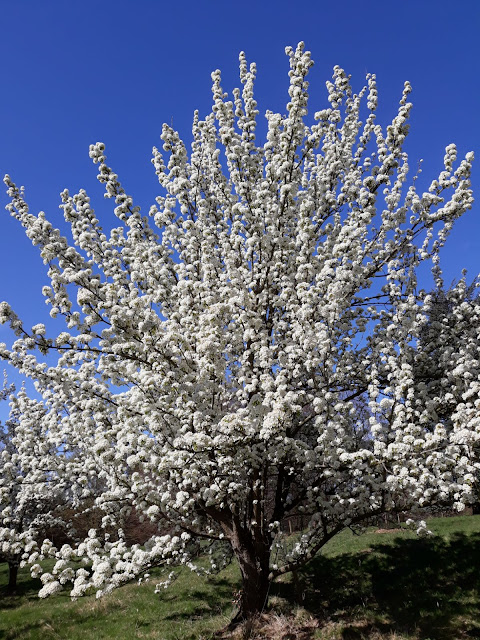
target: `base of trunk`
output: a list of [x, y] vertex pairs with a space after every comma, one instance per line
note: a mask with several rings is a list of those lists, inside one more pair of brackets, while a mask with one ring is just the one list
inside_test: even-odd
[[254, 580], [243, 580], [242, 589], [239, 599], [237, 612], [228, 625], [230, 631], [240, 624], [257, 616], [263, 612], [267, 605], [270, 583], [267, 576], [261, 575], [257, 575]]

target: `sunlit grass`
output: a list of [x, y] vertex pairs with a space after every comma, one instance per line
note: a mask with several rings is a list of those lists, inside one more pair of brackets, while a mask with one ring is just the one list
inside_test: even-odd
[[[56, 596], [46, 600], [39, 599], [36, 595], [40, 586], [39, 581], [30, 579], [26, 570], [20, 571], [18, 596], [7, 597], [4, 590], [0, 591], [0, 638], [7, 640], [20, 639], [55, 639], [76, 640], [81, 638], [110, 639], [150, 638], [170, 640], [184, 640], [201, 638], [226, 625], [232, 612], [231, 594], [238, 586], [238, 572], [233, 566], [207, 581], [186, 570], [180, 571], [180, 576], [167, 591], [155, 595], [155, 576], [153, 571], [151, 581], [140, 585], [136, 584], [127, 585], [100, 599], [90, 596], [73, 602], [66, 596]], [[7, 577], [6, 565], [0, 565], [0, 584], [6, 584]]]

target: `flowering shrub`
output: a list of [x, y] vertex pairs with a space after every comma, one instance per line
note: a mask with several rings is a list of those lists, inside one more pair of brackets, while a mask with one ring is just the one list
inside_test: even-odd
[[[429, 261], [438, 271], [438, 254], [456, 220], [473, 204], [469, 181], [473, 153], [458, 162], [455, 145], [446, 146], [444, 168], [425, 193], [417, 193], [415, 178], [408, 183], [409, 164], [404, 145], [408, 130], [410, 83], [405, 83], [397, 114], [385, 129], [376, 121], [377, 88], [374, 74], [359, 93], [353, 92], [348, 75], [337, 66], [327, 87], [328, 106], [307, 119], [309, 55], [302, 43], [286, 50], [290, 63], [289, 99], [285, 115], [268, 111], [266, 141], [256, 140], [258, 108], [252, 92], [257, 69], [240, 54], [240, 83], [231, 100], [223, 90], [219, 70], [212, 73], [213, 109], [203, 120], [195, 112], [190, 152], [175, 130], [165, 124], [161, 136], [164, 151], [154, 148], [152, 160], [162, 191], [144, 217], [107, 162], [103, 143], [91, 145], [90, 155], [120, 224], [107, 233], [101, 226], [86, 191], [62, 193], [62, 208], [73, 237], [69, 242], [44, 216], [30, 214], [22, 191], [6, 176], [11, 213], [22, 224], [47, 265], [51, 284], [42, 291], [54, 317], [64, 317], [66, 330], [51, 338], [42, 324], [28, 330], [6, 302], [0, 306], [0, 318], [17, 333], [15, 344], [0, 347], [1, 356], [35, 381], [43, 396], [50, 439], [62, 444], [63, 468], [76, 495], [86, 497], [93, 477], [104, 486], [95, 503], [104, 511], [103, 527], [120, 526], [132, 508], [159, 528], [144, 545], [128, 545], [122, 536], [112, 540], [98, 528], [74, 547], [42, 549], [58, 559], [52, 573], [42, 575], [44, 596], [73, 581], [73, 598], [94, 589], [100, 595], [156, 566], [182, 563], [197, 571], [196, 554], [209, 551], [214, 570], [236, 556], [244, 579], [237, 618], [251, 615], [265, 606], [270, 581], [306, 562], [340, 529], [387, 511], [406, 510], [423, 502], [453, 502], [461, 509], [472, 493], [469, 479], [477, 467], [472, 453], [478, 437], [478, 357], [458, 340], [447, 357], [467, 385], [448, 426], [436, 420], [427, 392], [415, 386], [418, 336], [428, 314], [428, 301], [417, 285], [416, 268]], [[294, 547], [279, 553], [281, 522], [300, 514], [309, 524]], [[59, 353], [54, 365], [42, 362], [45, 353]], [[85, 559], [85, 567], [75, 569], [70, 560]]]

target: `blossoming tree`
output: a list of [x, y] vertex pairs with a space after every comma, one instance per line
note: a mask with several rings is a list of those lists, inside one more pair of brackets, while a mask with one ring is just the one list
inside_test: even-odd
[[56, 515], [56, 511], [62, 503], [63, 496], [59, 477], [49, 462], [58, 460], [50, 446], [49, 439], [45, 436], [43, 423], [44, 409], [41, 403], [29, 397], [23, 389], [15, 396], [13, 385], [5, 386], [0, 396], [4, 400], [10, 397], [10, 415], [4, 426], [0, 424], [0, 560], [9, 563], [9, 576], [8, 591], [15, 592], [18, 569], [21, 564], [38, 556], [40, 539], [48, 528], [62, 526], [60, 519]]
[[[289, 49], [289, 99], [285, 115], [266, 111], [266, 142], [257, 141], [257, 105], [252, 92], [257, 69], [240, 54], [240, 86], [230, 100], [223, 90], [219, 70], [212, 73], [213, 109], [204, 120], [194, 115], [191, 151], [169, 125], [162, 128], [163, 153], [154, 147], [152, 160], [162, 191], [145, 217], [107, 163], [104, 144], [91, 145], [90, 154], [120, 225], [103, 231], [84, 189], [73, 196], [65, 189], [61, 204], [73, 238], [69, 241], [41, 214], [30, 214], [21, 189], [5, 176], [11, 203], [8, 207], [40, 250], [52, 284], [43, 290], [53, 316], [63, 316], [67, 330], [49, 338], [43, 324], [28, 330], [5, 302], [0, 317], [18, 333], [15, 344], [1, 347], [1, 355], [37, 383], [48, 409], [49, 436], [78, 454], [64, 461], [72, 482], [81, 491], [95, 475], [105, 484], [96, 504], [104, 510], [104, 527], [117, 526], [132, 507], [158, 525], [158, 532], [142, 548], [94, 530], [78, 547], [56, 550], [57, 565], [44, 579], [43, 596], [73, 581], [73, 598], [93, 589], [101, 594], [157, 565], [183, 563], [195, 570], [197, 553], [209, 551], [213, 570], [234, 555], [239, 564], [243, 582], [236, 621], [263, 609], [271, 581], [309, 561], [335, 533], [376, 514], [408, 508], [419, 503], [452, 500], [461, 509], [471, 493], [470, 474], [476, 469], [472, 453], [478, 434], [478, 375], [468, 379], [465, 399], [457, 405], [448, 428], [437, 420], [415, 385], [413, 373], [419, 333], [428, 315], [416, 279], [417, 266], [436, 258], [455, 221], [473, 204], [469, 180], [473, 153], [458, 162], [455, 145], [447, 146], [443, 169], [425, 193], [417, 193], [415, 178], [408, 183], [409, 164], [404, 144], [408, 129], [410, 83], [405, 83], [397, 114], [385, 130], [376, 120], [377, 92], [375, 76], [367, 75], [367, 86], [355, 95], [345, 72], [337, 66], [327, 88], [329, 105], [307, 119], [309, 55], [302, 44]], [[281, 535], [282, 523], [300, 513], [308, 525], [295, 545]], [[473, 371], [479, 363], [460, 346], [463, 370]], [[74, 570], [69, 560], [80, 555], [91, 562], [91, 569]], [[368, 406], [368, 431], [355, 414]], [[42, 362], [41, 353], [59, 353], [55, 361]]]

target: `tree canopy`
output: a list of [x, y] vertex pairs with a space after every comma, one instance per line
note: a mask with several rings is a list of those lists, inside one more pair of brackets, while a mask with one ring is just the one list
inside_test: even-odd
[[[477, 466], [472, 452], [478, 436], [479, 356], [459, 339], [445, 357], [466, 384], [461, 400], [456, 399], [448, 425], [437, 419], [427, 391], [415, 384], [419, 337], [428, 318], [429, 300], [417, 285], [417, 268], [426, 262], [438, 269], [438, 255], [454, 223], [472, 204], [470, 177], [473, 152], [458, 162], [455, 144], [446, 147], [443, 171], [419, 194], [404, 147], [408, 129], [410, 84], [406, 81], [395, 117], [386, 128], [377, 122], [376, 76], [368, 74], [365, 87], [355, 94], [345, 70], [336, 66], [327, 87], [328, 105], [308, 117], [308, 74], [312, 60], [302, 43], [286, 50], [289, 61], [289, 99], [285, 114], [266, 112], [266, 141], [257, 141], [258, 110], [253, 91], [257, 68], [240, 53], [240, 82], [231, 99], [222, 88], [220, 71], [212, 73], [213, 108], [203, 120], [195, 112], [190, 150], [171, 126], [162, 126], [162, 151], [154, 147], [152, 161], [162, 191], [144, 217], [107, 162], [103, 143], [91, 145], [90, 154], [120, 225], [105, 232], [85, 191], [61, 193], [63, 214], [71, 229], [70, 241], [42, 213], [30, 214], [22, 190], [6, 175], [11, 214], [16, 217], [48, 266], [49, 285], [42, 291], [54, 317], [63, 317], [67, 328], [51, 337], [42, 323], [27, 329], [6, 302], [1, 305], [0, 316], [18, 334], [13, 346], [1, 345], [0, 355], [36, 383], [46, 412], [42, 418], [75, 491], [88, 496], [90, 479], [100, 478], [103, 487], [95, 502], [104, 511], [104, 530], [93, 531], [79, 545], [55, 550], [58, 565], [44, 579], [43, 596], [72, 581], [74, 598], [93, 589], [102, 594], [156, 566], [182, 563], [199, 572], [198, 553], [209, 552], [213, 571], [235, 555], [244, 579], [238, 620], [263, 608], [271, 580], [307, 562], [337, 531], [381, 513], [428, 503], [453, 503], [461, 510], [472, 493], [471, 478]], [[104, 533], [118, 528], [132, 507], [159, 527], [146, 545], [129, 547], [122, 537]], [[284, 522], [301, 514], [307, 526], [294, 544], [281, 533]], [[71, 568], [70, 561], [80, 556], [91, 560], [91, 570]]]

